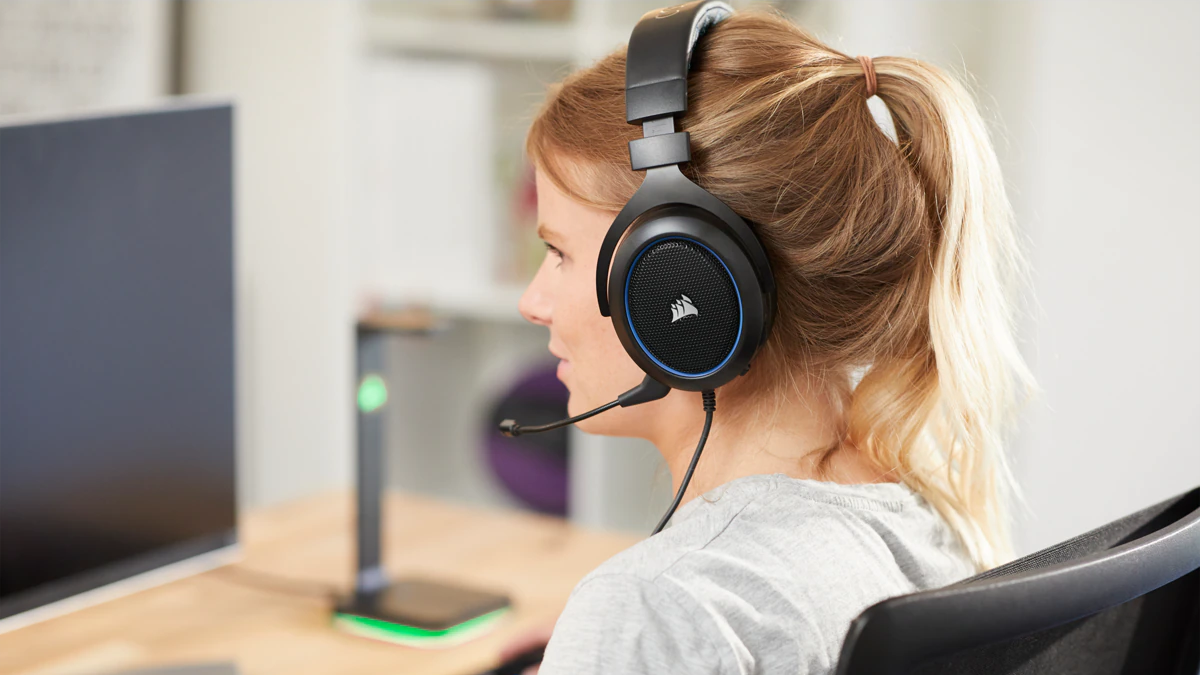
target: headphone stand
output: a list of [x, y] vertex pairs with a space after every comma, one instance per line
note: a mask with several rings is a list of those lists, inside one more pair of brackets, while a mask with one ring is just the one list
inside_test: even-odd
[[373, 314], [359, 320], [356, 326], [357, 413], [356, 502], [356, 574], [353, 594], [340, 598], [333, 612], [334, 626], [356, 635], [419, 647], [447, 647], [462, 643], [490, 629], [511, 607], [510, 599], [501, 594], [423, 579], [390, 580], [382, 562], [383, 516], [382, 505], [386, 482], [385, 404], [387, 400], [386, 349], [392, 334], [428, 335], [436, 329], [436, 321], [425, 311]]

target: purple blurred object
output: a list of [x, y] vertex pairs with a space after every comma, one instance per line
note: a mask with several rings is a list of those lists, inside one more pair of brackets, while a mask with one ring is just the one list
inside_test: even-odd
[[566, 417], [569, 392], [555, 375], [556, 362], [552, 367], [538, 367], [522, 377], [494, 404], [485, 439], [485, 449], [492, 472], [514, 496], [539, 512], [566, 516], [568, 500], [567, 429], [560, 429], [544, 433], [513, 438], [503, 436], [497, 428], [500, 421], [509, 417], [528, 424], [537, 424]]

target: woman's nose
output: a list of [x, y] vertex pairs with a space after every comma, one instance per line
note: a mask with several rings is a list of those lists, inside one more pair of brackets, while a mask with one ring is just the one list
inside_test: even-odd
[[549, 326], [552, 318], [552, 298], [547, 291], [544, 272], [545, 266], [543, 265], [523, 293], [519, 301], [519, 311], [526, 320], [535, 324]]

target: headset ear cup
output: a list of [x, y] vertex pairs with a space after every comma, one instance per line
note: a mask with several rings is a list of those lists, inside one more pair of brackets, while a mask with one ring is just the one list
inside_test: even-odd
[[635, 223], [615, 253], [609, 279], [612, 322], [626, 350], [645, 372], [674, 388], [697, 391], [716, 388], [744, 372], [763, 338], [766, 305], [754, 268], [736, 242], [712, 222], [714, 215], [691, 207], [678, 206], [658, 211], [651, 217]]

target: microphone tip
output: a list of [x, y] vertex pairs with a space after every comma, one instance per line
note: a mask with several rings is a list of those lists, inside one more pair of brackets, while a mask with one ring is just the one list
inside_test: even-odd
[[514, 437], [520, 435], [519, 425], [513, 419], [507, 419], [500, 422], [499, 429], [503, 435], [509, 437]]

